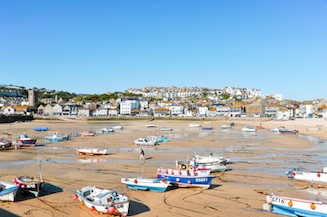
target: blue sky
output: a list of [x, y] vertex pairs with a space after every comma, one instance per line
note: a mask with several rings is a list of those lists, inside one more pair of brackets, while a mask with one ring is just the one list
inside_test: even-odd
[[195, 86], [213, 88], [221, 88], [228, 86], [260, 89], [263, 94], [282, 93], [287, 99], [308, 100], [327, 97], [327, 0], [321, 0], [115, 0], [0, 0], [0, 84], [10, 84], [28, 87], [46, 88], [78, 93], [100, 94], [105, 92], [124, 91], [131, 87], [139, 88], [147, 86], [155, 86], [166, 87], [170, 86], [185, 87]]

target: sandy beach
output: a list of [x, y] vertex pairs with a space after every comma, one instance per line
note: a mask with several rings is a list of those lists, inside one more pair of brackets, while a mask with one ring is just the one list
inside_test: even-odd
[[[146, 128], [145, 125], [155, 122], [134, 120], [126, 121], [87, 122], [79, 121], [36, 121], [22, 123], [0, 124], [0, 131], [11, 133], [14, 141], [16, 137], [24, 132], [33, 138], [37, 138], [40, 145], [34, 148], [0, 151], [0, 180], [9, 182], [17, 175], [38, 175], [38, 155], [40, 156], [43, 179], [46, 183], [39, 197], [35, 198], [18, 194], [15, 202], [0, 202], [0, 216], [41, 216], [45, 217], [74, 216], [103, 216], [84, 207], [73, 199], [76, 190], [89, 185], [95, 185], [103, 188], [114, 189], [129, 196], [131, 200], [128, 216], [252, 216], [279, 216], [262, 210], [262, 206], [265, 202], [265, 194], [272, 193], [308, 199], [314, 199], [327, 200], [323, 195], [312, 195], [306, 186], [300, 186], [286, 176], [284, 173], [296, 167], [319, 170], [326, 164], [326, 158], [327, 121], [323, 119], [305, 119], [290, 121], [262, 121], [254, 119], [243, 121], [232, 121], [236, 124], [232, 129], [224, 130], [219, 127], [224, 124], [229, 124], [230, 120], [222, 121], [208, 120], [155, 120], [156, 128]], [[144, 168], [144, 177], [155, 177], [157, 167], [175, 167], [175, 161], [190, 158], [195, 154], [207, 155], [211, 153], [223, 155], [230, 158], [229, 171], [214, 173], [215, 177], [209, 189], [189, 188], [170, 188], [163, 193], [130, 190], [119, 181], [123, 177], [136, 177], [141, 175], [142, 171], [139, 161], [140, 147], [134, 146], [133, 141], [138, 138], [158, 134], [168, 136], [169, 141], [156, 146], [144, 148], [146, 161]], [[111, 154], [104, 156], [81, 156], [76, 153], [76, 147], [89, 147], [108, 148]], [[98, 132], [103, 127], [109, 128], [116, 125], [123, 125], [123, 130], [104, 134], [98, 133], [93, 137], [78, 137], [79, 132], [92, 131]], [[67, 141], [52, 143], [45, 143], [44, 137], [53, 131], [62, 134], [70, 134], [73, 138]], [[283, 126], [291, 130], [299, 130], [299, 135], [287, 135], [275, 134], [270, 130], [279, 126]], [[247, 134], [240, 131], [243, 126], [257, 126], [261, 124], [266, 129], [258, 129], [257, 134]], [[188, 126], [192, 123], [198, 123], [204, 126], [213, 127], [213, 131], [205, 131], [200, 128], [192, 128]], [[321, 131], [307, 131], [307, 126], [321, 125]], [[42, 132], [32, 131], [32, 127], [48, 127], [50, 131]], [[160, 131], [160, 127], [171, 127], [174, 131], [164, 132]]]

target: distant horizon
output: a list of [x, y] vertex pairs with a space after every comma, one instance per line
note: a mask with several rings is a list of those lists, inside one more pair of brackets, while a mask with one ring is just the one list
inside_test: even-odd
[[3, 77], [1, 82], [11, 84], [19, 83], [27, 87], [42, 87], [74, 93], [99, 94], [110, 92], [122, 92], [130, 87], [139, 88], [147, 86], [168, 87], [172, 86], [185, 87], [204, 87], [212, 89], [227, 86], [235, 87], [258, 88], [264, 94], [282, 94], [284, 98], [300, 101], [327, 98], [327, 39], [327, 0], [311, 0], [296, 1], [250, 0], [218, 1], [214, 0], [200, 1], [195, 0], [163, 1], [142, 0], [136, 1], [120, 1], [60, 0], [54, 1], [32, 0], [28, 1], [18, 0], [0, 1], [0, 73]]

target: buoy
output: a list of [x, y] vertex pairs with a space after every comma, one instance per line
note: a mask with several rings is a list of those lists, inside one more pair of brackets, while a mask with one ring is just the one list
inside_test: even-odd
[[26, 185], [21, 185], [21, 188], [24, 189], [26, 188]]
[[166, 168], [165, 173], [168, 174], [168, 170]]
[[20, 187], [20, 184], [18, 183], [16, 183], [16, 186]]
[[317, 173], [317, 177], [319, 178], [321, 176], [320, 173]]
[[296, 176], [296, 172], [294, 170], [292, 173], [293, 176]]
[[192, 183], [191, 180], [187, 180], [189, 181], [186, 183], [191, 184]]
[[158, 169], [158, 172], [161, 173], [163, 171], [160, 169]]
[[135, 179], [134, 182], [136, 185], [138, 183], [137, 179]]
[[79, 199], [78, 198], [78, 196], [76, 195], [72, 198], [75, 200]]
[[14, 179], [16, 178], [12, 179], [12, 182], [16, 184], [16, 179]]
[[97, 209], [93, 206], [89, 209], [91, 209], [91, 211], [95, 211]]
[[174, 175], [174, 171], [172, 170], [171, 174]]
[[292, 201], [291, 200], [288, 202], [288, 206], [292, 207], [293, 205]]
[[84, 200], [83, 202], [82, 200], [80, 203], [81, 206], [84, 206], [85, 204]]
[[115, 213], [116, 209], [114, 206], [110, 206], [108, 210], [109, 210], [109, 213], [113, 215]]
[[179, 175], [182, 175], [181, 169], [179, 172]]
[[161, 178], [163, 179], [160, 181], [165, 182], [166, 181], [165, 178]]
[[314, 203], [311, 203], [310, 208], [313, 210], [315, 210], [316, 207]]
[[270, 204], [274, 201], [273, 200], [272, 197], [268, 195], [266, 199], [267, 203]]
[[179, 182], [180, 182], [180, 178], [176, 178], [176, 181]]

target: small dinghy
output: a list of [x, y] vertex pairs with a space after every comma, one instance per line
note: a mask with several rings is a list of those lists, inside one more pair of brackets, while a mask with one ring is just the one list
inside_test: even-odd
[[79, 200], [81, 203], [81, 205], [85, 205], [87, 207], [92, 211], [96, 211], [102, 213], [114, 215], [125, 216], [128, 214], [130, 200], [128, 196], [119, 193], [115, 191], [96, 187], [91, 185], [82, 188], [76, 191], [76, 195], [74, 196], [74, 200]]
[[9, 182], [0, 181], [0, 201], [15, 201], [15, 198], [18, 190], [18, 186]]

